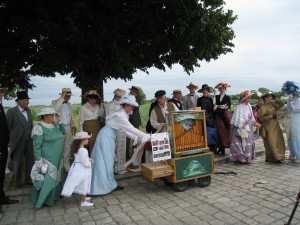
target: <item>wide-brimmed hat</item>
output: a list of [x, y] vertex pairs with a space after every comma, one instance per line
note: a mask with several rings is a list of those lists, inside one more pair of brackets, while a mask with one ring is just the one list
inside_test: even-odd
[[21, 100], [24, 99], [30, 99], [28, 95], [28, 92], [26, 91], [18, 91], [17, 94], [17, 99], [15, 101]]
[[139, 88], [136, 86], [131, 86], [133, 87], [129, 88], [129, 90], [133, 90], [134, 91], [139, 92]]
[[177, 94], [182, 94], [181, 90], [180, 89], [177, 89], [173, 90], [173, 91], [172, 95]]
[[62, 92], [59, 94], [62, 95], [62, 93], [66, 92], [66, 96], [71, 96], [72, 95], [71, 88], [62, 88]]
[[222, 82], [218, 83], [215, 87], [215, 88], [220, 89], [221, 88], [225, 88], [225, 89], [229, 87], [230, 87], [230, 85], [224, 82]]
[[82, 132], [77, 132], [75, 135], [74, 139], [78, 140], [82, 139], [86, 139], [91, 138], [91, 134], [90, 136], [87, 132], [80, 131]]
[[291, 94], [295, 94], [299, 95], [300, 94], [300, 90], [299, 85], [292, 81], [286, 81], [283, 85], [281, 90], [282, 90], [283, 93], [287, 95]]
[[136, 99], [134, 95], [129, 94], [125, 94], [125, 96], [124, 94], [118, 102], [118, 104], [128, 104], [135, 107], [139, 107], [139, 105], [136, 101]]
[[122, 97], [125, 93], [126, 95], [126, 91], [122, 89], [118, 88], [114, 90], [113, 93], [117, 96]]
[[199, 89], [197, 88], [199, 87], [192, 82], [187, 86], [186, 86], [188, 89], [191, 88]]
[[42, 108], [41, 111], [36, 114], [37, 116], [46, 115], [52, 115], [53, 113], [53, 115], [57, 113], [53, 107], [44, 107], [46, 108]]
[[196, 92], [203, 92], [203, 90], [207, 89], [209, 93], [212, 93], [213, 92], [213, 88], [207, 85], [208, 84], [203, 84], [201, 88], [202, 89], [200, 89]]
[[274, 93], [270, 91], [268, 92], [266, 92], [261, 95], [261, 98], [264, 99], [268, 96], [272, 96], [273, 99], [276, 98], [276, 95], [272, 94]]
[[243, 101], [253, 95], [253, 93], [252, 93], [248, 90], [244, 90], [246, 91], [241, 92], [239, 98], [239, 103], [243, 102]]
[[89, 90], [86, 96], [88, 97], [91, 96], [95, 96], [99, 98], [100, 98], [100, 96], [98, 92], [96, 91], [98, 90]]
[[160, 90], [155, 92], [155, 97], [160, 97], [166, 95], [166, 92], [164, 90]]

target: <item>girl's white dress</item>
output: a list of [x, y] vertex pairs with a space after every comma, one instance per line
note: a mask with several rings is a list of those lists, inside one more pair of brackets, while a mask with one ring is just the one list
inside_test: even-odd
[[70, 197], [73, 193], [77, 193], [81, 195], [85, 195], [90, 193], [91, 181], [92, 175], [92, 171], [91, 162], [88, 155], [88, 150], [85, 148], [79, 148], [78, 152], [76, 153], [75, 154], [75, 158], [73, 163], [68, 174], [68, 176], [65, 182], [64, 187], [62, 193], [63, 196]]

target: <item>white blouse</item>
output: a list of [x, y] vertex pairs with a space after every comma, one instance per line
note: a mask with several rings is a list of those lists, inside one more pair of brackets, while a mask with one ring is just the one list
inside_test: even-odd
[[115, 112], [119, 111], [122, 107], [116, 100], [112, 100], [112, 101], [108, 103], [108, 105], [106, 109], [106, 114], [107, 116]]
[[[231, 125], [232, 125], [239, 128], [243, 128], [243, 127], [248, 131], [250, 131], [250, 126], [251, 126], [256, 122], [253, 114], [252, 109], [250, 104], [239, 103], [236, 108], [235, 112], [233, 114], [231, 121]], [[248, 125], [244, 123], [247, 121], [249, 121]]]
[[143, 138], [146, 134], [143, 132], [137, 129], [129, 122], [128, 117], [128, 116], [123, 108], [122, 108], [117, 112], [113, 113], [107, 116], [106, 117], [106, 124], [114, 129], [118, 130], [121, 129], [124, 133], [125, 131], [126, 136], [134, 140], [135, 138], [136, 137]]
[[104, 115], [104, 109], [105, 111], [103, 104], [100, 105], [100, 106], [97, 104], [93, 106], [87, 102], [87, 103], [81, 106], [79, 113], [79, 125], [80, 131], [83, 131], [83, 123], [87, 120], [95, 120]]

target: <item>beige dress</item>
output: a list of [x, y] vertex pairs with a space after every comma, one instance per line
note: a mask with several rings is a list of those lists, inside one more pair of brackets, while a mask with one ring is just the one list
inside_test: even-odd
[[278, 110], [284, 106], [283, 102], [278, 99], [274, 99], [276, 100], [273, 100], [269, 103], [265, 103], [259, 108], [258, 113], [259, 121], [263, 122], [262, 123], [262, 135], [265, 148], [266, 156], [266, 158], [265, 158], [267, 162], [274, 162], [283, 161], [285, 158], [285, 145], [282, 131], [279, 125], [279, 123], [277, 119], [273, 119], [273, 115], [276, 115], [277, 110]]

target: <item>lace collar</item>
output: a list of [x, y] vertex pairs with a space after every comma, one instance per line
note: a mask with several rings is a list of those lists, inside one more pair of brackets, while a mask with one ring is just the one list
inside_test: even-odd
[[53, 123], [49, 124], [44, 122], [44, 121], [39, 122], [42, 123], [40, 124], [49, 129], [53, 129], [54, 128], [54, 124]]

